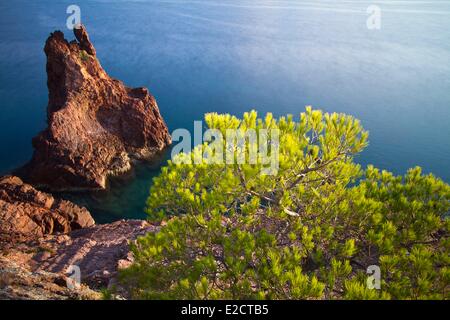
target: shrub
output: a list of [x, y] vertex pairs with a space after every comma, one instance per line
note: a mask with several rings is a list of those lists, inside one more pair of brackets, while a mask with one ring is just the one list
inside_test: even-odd
[[[403, 178], [370, 166], [364, 171], [353, 160], [353, 156], [363, 150], [367, 143], [368, 134], [353, 117], [341, 114], [329, 114], [308, 108], [296, 123], [291, 116], [274, 119], [270, 113], [263, 119], [258, 119], [256, 112], [245, 113], [242, 121], [228, 115], [207, 114], [207, 126], [223, 131], [229, 128], [253, 129], [278, 128], [280, 132], [278, 175], [260, 175], [262, 164], [176, 164], [170, 161], [154, 181], [147, 205], [150, 220], [161, 225], [160, 232], [144, 235], [131, 246], [136, 262], [121, 273], [121, 282], [133, 298], [157, 299], [431, 299], [449, 298], [450, 271], [449, 266], [449, 221], [446, 217], [449, 210], [450, 186], [432, 175], [423, 175], [420, 168], [410, 169]], [[366, 269], [370, 264], [381, 267], [381, 290], [368, 289]], [[208, 143], [196, 148], [188, 157], [208, 149]]]

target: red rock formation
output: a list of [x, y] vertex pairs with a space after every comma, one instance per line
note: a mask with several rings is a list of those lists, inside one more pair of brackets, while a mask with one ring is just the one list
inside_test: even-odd
[[102, 298], [101, 294], [90, 289], [86, 285], [82, 285], [75, 289], [69, 289], [66, 284], [68, 279], [65, 274], [52, 273], [44, 271], [32, 271], [26, 261], [18, 261], [17, 254], [10, 256], [6, 256], [0, 255], [0, 300], [97, 300]]
[[20, 234], [28, 238], [34, 238], [41, 237], [47, 234], [62, 233], [67, 233], [73, 230], [93, 226], [95, 223], [88, 210], [78, 206], [68, 201], [56, 199], [49, 194], [34, 189], [31, 185], [25, 184], [18, 177], [10, 176], [0, 178], [0, 234], [7, 235], [10, 242]]
[[128, 267], [133, 261], [133, 256], [130, 250], [130, 242], [132, 242], [138, 237], [150, 232], [155, 232], [160, 228], [145, 221], [139, 220], [121, 220], [109, 224], [97, 225], [92, 227], [74, 231], [67, 235], [48, 237], [40, 241], [40, 245], [48, 249], [32, 257], [37, 270], [45, 271], [55, 273], [63, 273], [68, 269], [70, 265], [76, 265], [81, 269], [81, 282], [87, 284], [92, 288], [102, 288], [112, 284], [110, 281], [114, 283], [118, 270]]
[[131, 168], [131, 159], [148, 160], [172, 142], [166, 126], [160, 114], [156, 101], [146, 88], [128, 88], [120, 81], [111, 78], [103, 69], [97, 59], [95, 49], [90, 41], [86, 29], [82, 26], [74, 31], [77, 41], [68, 42], [61, 31], [53, 32], [46, 42], [47, 68], [49, 93], [48, 116], [48, 128], [32, 140], [35, 151], [31, 162], [17, 172], [28, 182], [34, 185], [47, 187], [52, 190], [105, 189], [108, 176], [121, 174]]
[[[23, 183], [20, 178], [13, 176], [0, 177], [0, 298], [14, 298], [27, 292], [22, 298], [27, 299], [36, 299], [48, 297], [55, 299], [71, 298], [83, 293], [62, 290], [60, 295], [54, 295], [65, 282], [66, 273], [70, 265], [77, 265], [81, 272], [81, 281], [92, 288], [99, 289], [115, 283], [118, 270], [129, 266], [134, 261], [129, 244], [138, 237], [149, 232], [157, 232], [159, 227], [142, 220], [123, 220], [97, 226], [88, 211], [65, 200], [59, 200], [48, 194], [37, 190], [30, 185]], [[43, 281], [40, 290], [32, 290], [34, 281]], [[12, 281], [5, 281], [4, 274], [8, 274]], [[85, 287], [85, 291], [90, 294], [89, 288]]]

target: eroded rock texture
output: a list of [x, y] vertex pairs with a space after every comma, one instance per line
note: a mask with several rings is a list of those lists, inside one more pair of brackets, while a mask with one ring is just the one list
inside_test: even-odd
[[66, 200], [56, 199], [51, 195], [37, 190], [29, 184], [23, 183], [20, 178], [13, 176], [0, 177], [0, 233], [8, 235], [12, 242], [14, 235], [22, 235], [30, 238], [37, 237], [41, 237], [47, 234], [63, 233], [67, 233], [73, 230], [89, 227], [95, 224], [94, 220], [87, 209], [78, 206]]
[[43, 271], [32, 271], [27, 263], [21, 261], [17, 261], [17, 255], [13, 256], [5, 256], [0, 254], [0, 300], [88, 300], [96, 300], [102, 298], [101, 294], [82, 284], [74, 290], [67, 287], [67, 275], [54, 273]]
[[32, 140], [35, 151], [31, 162], [18, 172], [28, 182], [37, 186], [44, 186], [52, 190], [105, 189], [108, 176], [120, 174], [130, 170], [132, 159], [144, 160], [149, 159], [172, 142], [167, 127], [160, 114], [156, 101], [146, 88], [128, 88], [121, 81], [111, 78], [104, 70], [97, 59], [95, 49], [90, 40], [85, 28], [74, 29], [76, 41], [68, 42], [61, 31], [53, 32], [46, 42], [47, 67], [49, 95], [48, 112], [48, 128]]
[[99, 225], [74, 231], [67, 235], [62, 235], [55, 237], [48, 237], [40, 243], [48, 249], [34, 256], [33, 260], [39, 270], [57, 273], [63, 273], [68, 269], [70, 265], [77, 265], [80, 269], [82, 282], [87, 284], [92, 288], [99, 288], [106, 287], [111, 284], [110, 281], [114, 281], [118, 270], [129, 266], [133, 262], [133, 258], [130, 248], [130, 243], [138, 237], [150, 232], [156, 232], [158, 227], [141, 220], [121, 220], [109, 224]]

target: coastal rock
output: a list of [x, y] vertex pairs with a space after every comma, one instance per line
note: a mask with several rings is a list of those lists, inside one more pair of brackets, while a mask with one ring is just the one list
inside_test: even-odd
[[45, 253], [42, 252], [34, 256], [34, 262], [37, 266], [37, 270], [55, 273], [64, 273], [71, 265], [75, 265], [80, 268], [81, 276], [81, 281], [93, 288], [102, 288], [107, 287], [116, 275], [118, 270], [129, 266], [133, 261], [133, 257], [130, 251], [130, 242], [135, 240], [139, 236], [143, 235], [149, 232], [156, 232], [159, 228], [142, 220], [123, 220], [74, 231], [67, 235], [48, 238], [40, 244], [47, 249]]
[[92, 290], [85, 285], [81, 285], [77, 288], [68, 288], [66, 284], [66, 275], [42, 271], [33, 272], [27, 264], [20, 263], [16, 260], [17, 256], [6, 256], [0, 255], [0, 300], [68, 300], [92, 300], [101, 299], [101, 294]]
[[47, 58], [47, 67], [49, 98], [47, 113], [48, 127], [33, 139], [34, 153], [31, 161], [17, 172], [26, 182], [53, 190], [68, 190], [105, 189], [108, 177], [124, 173], [131, 168], [132, 159], [141, 160], [150, 159], [172, 142], [167, 127], [161, 116], [155, 99], [146, 88], [128, 88], [121, 81], [111, 78], [102, 67], [97, 59], [95, 50], [83, 25], [73, 32], [77, 40], [68, 42], [61, 31], [53, 32], [46, 41], [45, 50]]
[[20, 178], [13, 176], [0, 177], [0, 233], [7, 234], [11, 237], [11, 242], [14, 234], [20, 234], [27, 237], [41, 237], [46, 234], [63, 233], [67, 233], [73, 230], [93, 226], [95, 222], [87, 209], [78, 206], [66, 200], [56, 199], [51, 195], [37, 190], [30, 185], [23, 182]]
[[[94, 291], [117, 284], [117, 274], [119, 270], [130, 266], [133, 261], [133, 256], [130, 250], [130, 243], [140, 236], [150, 232], [157, 232], [159, 227], [142, 220], [121, 220], [109, 224], [97, 225], [74, 231], [67, 234], [45, 235], [41, 237], [32, 237], [22, 234], [5, 234], [0, 232], [0, 299], [96, 299], [100, 296]], [[75, 266], [79, 267], [80, 273], [81, 286], [68, 289], [66, 280], [73, 273], [69, 274], [70, 268]]]

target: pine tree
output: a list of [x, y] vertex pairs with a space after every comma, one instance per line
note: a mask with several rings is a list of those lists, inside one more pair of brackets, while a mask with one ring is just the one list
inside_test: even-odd
[[[208, 150], [211, 144], [205, 143], [188, 154], [181, 154], [162, 169], [161, 175], [154, 180], [147, 206], [150, 221], [161, 224], [160, 232], [144, 235], [131, 246], [136, 262], [121, 273], [121, 283], [133, 298], [161, 299], [450, 299], [449, 232], [450, 186], [432, 175], [423, 175], [420, 168], [410, 169], [403, 178], [370, 166], [364, 171], [352, 158], [367, 146], [368, 134], [354, 117], [341, 114], [328, 114], [308, 107], [296, 123], [291, 116], [275, 119], [268, 113], [264, 119], [258, 118], [256, 112], [245, 113], [242, 120], [229, 115], [207, 114], [205, 118], [208, 127], [225, 133], [227, 129], [255, 129], [258, 134], [264, 129], [279, 129], [279, 169], [276, 175], [261, 175], [262, 164], [189, 164], [176, 161], [187, 157], [192, 159]], [[366, 268], [375, 264], [381, 268], [381, 290], [368, 289]]]

